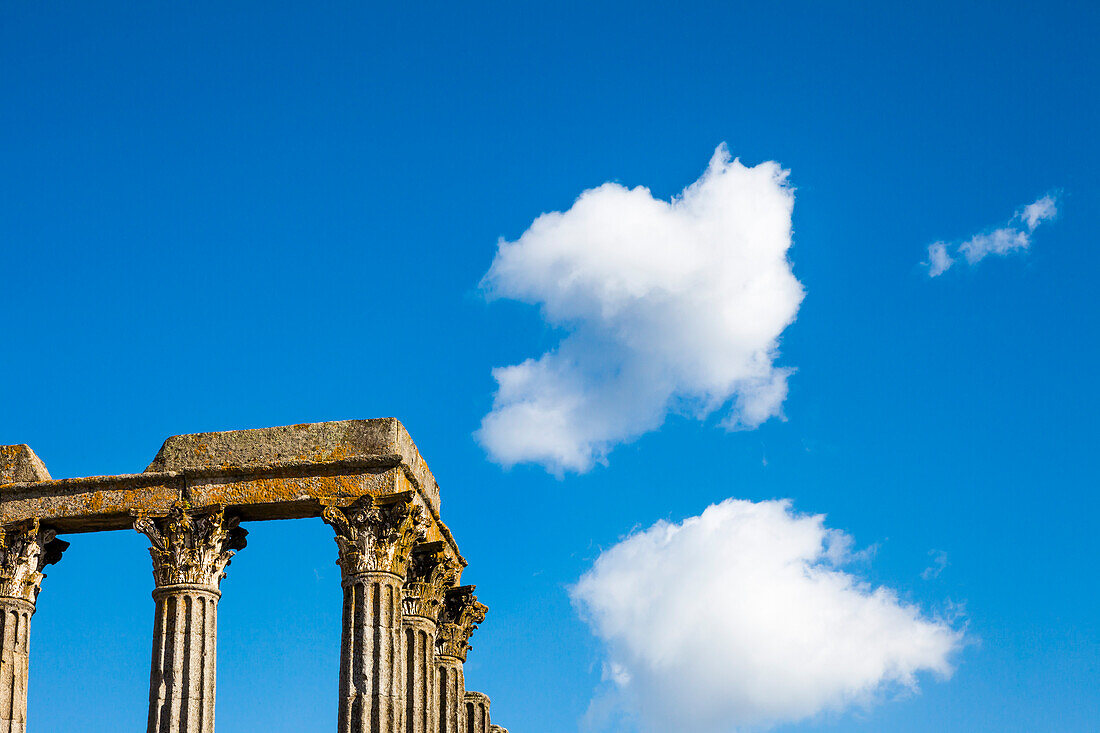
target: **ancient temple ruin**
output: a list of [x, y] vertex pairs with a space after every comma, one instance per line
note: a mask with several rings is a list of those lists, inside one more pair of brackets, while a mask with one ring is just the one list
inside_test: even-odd
[[148, 733], [212, 733], [214, 729], [217, 617], [221, 581], [234, 554], [246, 546], [244, 522], [317, 517], [333, 528], [344, 593], [338, 699], [338, 733], [507, 733], [490, 722], [489, 697], [465, 689], [463, 670], [472, 631], [485, 619], [486, 608], [460, 579], [466, 564], [440, 514], [439, 487], [404, 427], [394, 418], [335, 422], [170, 437], [144, 473], [54, 480], [27, 445], [0, 447], [0, 733], [25, 733], [30, 625], [47, 565], [60, 561], [68, 545], [62, 535], [115, 530], [137, 531], [148, 537], [152, 560], [154, 609]]

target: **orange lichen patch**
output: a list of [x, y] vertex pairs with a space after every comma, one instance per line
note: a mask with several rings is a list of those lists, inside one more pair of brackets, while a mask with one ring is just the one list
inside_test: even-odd
[[102, 481], [70, 481], [12, 485], [2, 495], [3, 524], [37, 518], [45, 525], [63, 532], [77, 532], [127, 528], [132, 524], [131, 513], [138, 511], [157, 513], [166, 511], [181, 495], [181, 486], [164, 483], [129, 485], [123, 480], [122, 486]]
[[189, 483], [188, 494], [195, 505], [225, 504], [229, 505], [272, 504], [284, 502], [297, 502], [329, 497], [354, 499], [367, 494], [380, 495], [392, 492], [393, 480], [392, 470], [381, 472], [364, 472], [353, 474], [242, 477], [228, 477]]

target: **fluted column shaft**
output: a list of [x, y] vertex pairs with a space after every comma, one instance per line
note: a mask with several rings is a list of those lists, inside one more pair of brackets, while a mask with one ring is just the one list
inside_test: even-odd
[[463, 661], [456, 657], [445, 655], [438, 655], [437, 660], [438, 733], [465, 733], [465, 719], [463, 708], [465, 692]]
[[445, 594], [453, 587], [461, 571], [462, 561], [451, 554], [443, 542], [430, 542], [417, 545], [408, 564], [406, 580], [403, 590], [406, 678], [405, 710], [406, 714], [405, 733], [438, 733], [439, 705], [437, 693], [437, 669], [436, 660], [439, 626]]
[[465, 701], [466, 733], [490, 733], [490, 699], [482, 693], [474, 692], [467, 692], [464, 697]]
[[474, 594], [475, 586], [462, 586], [449, 589], [444, 596], [437, 635], [437, 665], [440, 690], [439, 733], [466, 733], [467, 718], [465, 705], [466, 699], [463, 665], [470, 649], [469, 639], [472, 633], [485, 618], [487, 607], [479, 602]]
[[167, 517], [153, 518], [139, 514], [134, 527], [149, 538], [155, 585], [152, 595], [155, 604], [147, 733], [214, 733], [215, 727], [217, 624], [217, 607], [220, 596], [220, 583], [235, 552], [245, 546], [247, 532], [238, 526], [239, 519], [225, 516], [221, 507], [194, 510], [186, 500], [175, 503]]
[[165, 585], [152, 593], [156, 604], [151, 667], [148, 729], [149, 733], [213, 733], [216, 683], [217, 605], [221, 594], [203, 585]]
[[339, 720], [338, 730], [342, 733], [400, 733], [402, 703], [401, 576], [386, 572], [372, 572], [354, 575], [344, 581], [343, 629], [341, 655]]
[[424, 510], [415, 503], [411, 491], [377, 498], [365, 495], [346, 507], [327, 505], [322, 511], [322, 519], [333, 528], [338, 549], [344, 593], [338, 721], [338, 733], [400, 733], [404, 723], [404, 684], [406, 668], [402, 635], [403, 589], [408, 561], [414, 545], [423, 538]]
[[436, 712], [435, 691], [435, 661], [436, 621], [420, 616], [404, 616], [405, 702], [405, 733], [435, 733]]
[[27, 687], [29, 669], [29, 641], [30, 621], [35, 609], [33, 604], [22, 599], [2, 597], [0, 601], [0, 638], [2, 642], [2, 650], [0, 658], [0, 733], [26, 733]]

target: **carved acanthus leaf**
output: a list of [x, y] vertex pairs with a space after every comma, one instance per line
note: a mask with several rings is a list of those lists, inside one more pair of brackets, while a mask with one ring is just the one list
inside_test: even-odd
[[368, 495], [362, 497], [348, 507], [326, 506], [322, 512], [322, 519], [333, 528], [339, 551], [338, 563], [346, 577], [369, 572], [388, 572], [404, 576], [411, 552], [416, 543], [424, 538], [425, 522], [423, 509], [415, 503], [411, 491], [375, 499]]
[[222, 508], [194, 511], [188, 501], [182, 500], [175, 503], [167, 516], [158, 518], [140, 515], [135, 519], [134, 527], [149, 538], [155, 583], [158, 588], [166, 585], [189, 584], [205, 585], [217, 590], [235, 551], [245, 548], [247, 531], [240, 527], [238, 517], [226, 517]]
[[475, 586], [463, 586], [448, 590], [445, 596], [439, 629], [437, 635], [437, 654], [456, 657], [464, 661], [470, 649], [469, 638], [480, 623], [484, 621], [489, 608], [479, 602], [474, 594]]
[[46, 565], [57, 563], [70, 543], [56, 538], [56, 531], [41, 528], [37, 519], [32, 519], [0, 529], [0, 597], [16, 598], [35, 604], [45, 574], [42, 571]]
[[461, 570], [461, 564], [446, 553], [444, 544], [440, 541], [421, 545], [414, 549], [407, 570], [407, 578], [403, 588], [403, 612], [409, 616], [418, 616], [438, 621], [442, 610], [444, 594], [453, 587]]

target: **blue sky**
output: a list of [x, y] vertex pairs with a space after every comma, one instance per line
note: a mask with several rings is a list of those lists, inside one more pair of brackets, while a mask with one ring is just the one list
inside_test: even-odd
[[[474, 638], [467, 685], [491, 695], [494, 721], [530, 733], [576, 730], [601, 689], [609, 652], [572, 605], [568, 589], [626, 535], [663, 519], [677, 524], [726, 499], [784, 499], [873, 550], [847, 569], [933, 618], [952, 614], [968, 638], [947, 681], [921, 671], [918, 692], [884, 688], [873, 703], [824, 712], [783, 731], [1088, 731], [1100, 720], [1096, 510], [1097, 302], [1092, 278], [1100, 261], [1090, 223], [1098, 201], [1097, 10], [1082, 4], [849, 5], [603, 4], [365, 7], [354, 4], [50, 4], [9, 5], [0, 11], [1, 301], [7, 317], [0, 380], [0, 443], [29, 443], [56, 477], [142, 471], [167, 435], [392, 414], [403, 420], [443, 486], [443, 514], [460, 542], [490, 616]], [[547, 324], [533, 304], [487, 299], [479, 286], [502, 240], [517, 241], [541, 213], [568, 210], [581, 193], [611, 180], [667, 200], [698, 179], [721, 142], [748, 167], [777, 160], [794, 189], [790, 262], [806, 296], [780, 338], [776, 365], [794, 369], [780, 419], [730, 433], [718, 411], [702, 419], [677, 413], [583, 473], [494, 464], [472, 435], [494, 404], [493, 370], [553, 350], [570, 328]], [[335, 720], [340, 588], [331, 533], [320, 521], [250, 524], [250, 544], [230, 566], [220, 613], [218, 717], [220, 731], [323, 729]], [[34, 620], [30, 712], [34, 730], [138, 730], [145, 719], [152, 606], [147, 542], [135, 532], [76, 536], [62, 563], [50, 569]], [[927, 246], [996, 230], [1025, 205], [1055, 191], [1059, 215], [1035, 230], [1028, 248], [928, 277]], [[942, 573], [923, 573], [945, 556]]]

